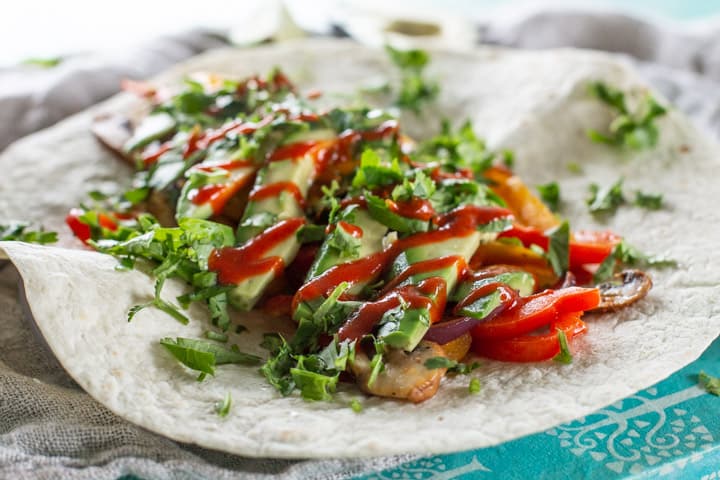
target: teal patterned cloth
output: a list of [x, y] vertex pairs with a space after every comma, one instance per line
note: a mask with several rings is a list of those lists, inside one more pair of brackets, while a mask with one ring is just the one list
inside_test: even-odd
[[698, 360], [659, 383], [580, 419], [543, 432], [493, 447], [423, 458], [377, 473], [355, 477], [364, 480], [482, 479], [500, 478], [510, 480], [551, 478], [614, 479], [631, 478], [635, 479], [660, 477], [707, 480], [720, 479], [720, 398], [708, 393], [698, 385], [698, 373], [702, 371], [720, 377], [720, 339], [717, 339]]

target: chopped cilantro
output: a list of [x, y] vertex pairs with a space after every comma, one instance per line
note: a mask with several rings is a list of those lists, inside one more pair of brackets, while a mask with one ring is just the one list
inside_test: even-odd
[[476, 394], [480, 392], [481, 386], [480, 380], [476, 378], [472, 378], [470, 381], [468, 388], [468, 392], [471, 394]]
[[508, 168], [510, 169], [514, 168], [515, 162], [515, 155], [513, 151], [508, 149], [501, 151], [502, 160], [503, 164]]
[[232, 398], [230, 392], [228, 392], [222, 401], [216, 403], [215, 408], [216, 413], [221, 417], [226, 417], [230, 410], [232, 403]]
[[564, 331], [557, 329], [557, 335], [558, 341], [560, 348], [560, 352], [552, 359], [559, 363], [568, 364], [572, 363], [573, 358], [571, 353], [569, 347], [566, 335]]
[[352, 186], [357, 189], [362, 188], [366, 188], [370, 189], [389, 185], [403, 181], [403, 173], [396, 157], [390, 161], [384, 161], [378, 151], [369, 148], [364, 150], [361, 156], [360, 166], [355, 175], [352, 181]]
[[205, 338], [223, 343], [225, 343], [229, 340], [227, 334], [209, 330], [204, 333]]
[[593, 277], [594, 283], [600, 283], [611, 279], [616, 272], [627, 266], [643, 268], [652, 267], [661, 268], [666, 267], [675, 266], [676, 262], [672, 260], [660, 257], [646, 255], [633, 246], [623, 240], [614, 247], [611, 253], [599, 266]]
[[24, 65], [34, 66], [44, 68], [51, 68], [55, 67], [60, 64], [64, 60], [60, 57], [53, 57], [43, 58], [35, 57], [33, 58], [28, 58], [20, 62]]
[[427, 80], [423, 75], [423, 71], [429, 62], [430, 59], [428, 53], [422, 50], [415, 49], [409, 50], [400, 50], [387, 45], [386, 51], [394, 65], [400, 69], [400, 83], [395, 101], [396, 105], [401, 108], [419, 112], [423, 105], [435, 99], [439, 92], [439, 85], [435, 82]]
[[609, 133], [605, 134], [590, 129], [587, 134], [592, 141], [599, 143], [603, 143], [619, 147], [625, 147], [638, 150], [654, 147], [658, 143], [659, 131], [655, 123], [656, 119], [666, 114], [667, 109], [658, 103], [651, 95], [647, 94], [634, 112], [629, 111], [623, 92], [602, 82], [594, 82], [589, 87], [590, 94], [617, 111], [617, 115], [608, 127]]
[[575, 162], [570, 162], [566, 164], [566, 169], [571, 173], [575, 174], [579, 174], [583, 172], [582, 166], [579, 163]]
[[663, 206], [663, 194], [655, 194], [645, 193], [640, 191], [636, 191], [636, 194], [634, 204], [643, 208], [651, 210], [660, 210]]
[[569, 239], [570, 231], [568, 222], [566, 221], [549, 233], [549, 243], [547, 255], [548, 260], [554, 271], [561, 278], [569, 268]]
[[321, 242], [325, 237], [325, 231], [326, 227], [322, 225], [309, 224], [305, 224], [298, 230], [297, 235], [298, 240], [303, 244], [308, 243]]
[[425, 200], [430, 199], [436, 190], [436, 183], [421, 170], [418, 170], [415, 174], [414, 178], [411, 182], [408, 178], [403, 179], [403, 184], [395, 186], [391, 194], [393, 200], [398, 201], [408, 201], [415, 197]]
[[350, 408], [356, 413], [360, 413], [363, 409], [363, 407], [361, 403], [357, 399], [353, 399], [350, 403]]
[[586, 201], [590, 212], [594, 214], [603, 214], [614, 213], [620, 205], [624, 204], [626, 200], [623, 194], [622, 189], [624, 179], [620, 178], [617, 182], [609, 186], [601, 187], [594, 183], [589, 186], [590, 195]]
[[201, 340], [177, 337], [174, 341], [172, 338], [164, 338], [159, 343], [168, 350], [176, 359], [189, 368], [207, 374], [214, 375], [216, 365], [229, 364], [240, 364], [250, 366], [260, 364], [260, 358], [254, 355], [243, 353], [235, 349], [228, 349], [219, 345]]
[[711, 376], [702, 371], [698, 374], [698, 379], [701, 386], [709, 393], [716, 396], [720, 396], [720, 378]]
[[11, 221], [6, 223], [0, 223], [0, 241], [18, 241], [30, 243], [46, 244], [57, 242], [57, 233], [41, 230], [28, 230], [29, 224], [25, 222], [15, 221]]
[[443, 368], [447, 369], [448, 373], [461, 374], [467, 374], [474, 370], [481, 365], [477, 362], [470, 364], [455, 361], [446, 357], [439, 356], [427, 359], [423, 365], [428, 369], [436, 369]]
[[555, 181], [542, 185], [538, 185], [537, 189], [543, 202], [554, 212], [556, 212], [559, 210], [560, 202], [560, 188], [557, 182], [553, 182]]

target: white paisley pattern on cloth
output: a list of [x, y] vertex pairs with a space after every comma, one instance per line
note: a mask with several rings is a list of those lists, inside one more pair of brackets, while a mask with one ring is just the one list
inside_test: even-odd
[[[569, 449], [571, 453], [578, 457], [590, 458], [614, 472], [636, 474], [659, 463], [665, 463], [657, 473], [664, 474], [683, 469], [688, 463], [700, 460], [705, 450], [712, 447], [713, 436], [699, 417], [677, 406], [681, 403], [704, 393], [700, 388], [694, 386], [665, 396], [657, 397], [658, 388], [650, 388], [581, 419], [546, 431], [547, 434], [558, 438], [561, 447]], [[678, 459], [673, 462], [667, 462], [674, 457]]]
[[491, 470], [478, 461], [477, 457], [474, 455], [469, 463], [452, 468], [450, 468], [444, 463], [448, 456], [436, 456], [419, 459], [415, 461], [406, 463], [396, 468], [365, 477], [365, 480], [423, 480], [427, 479], [440, 480], [448, 480], [456, 478], [460, 476], [472, 473], [474, 478], [478, 477], [481, 473], [491, 473]]

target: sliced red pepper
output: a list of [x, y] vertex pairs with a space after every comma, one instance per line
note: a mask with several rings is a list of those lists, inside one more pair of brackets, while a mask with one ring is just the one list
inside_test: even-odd
[[[579, 231], [574, 233], [569, 246], [569, 260], [571, 269], [587, 264], [595, 264], [602, 263], [612, 251], [615, 246], [622, 238], [609, 231]], [[519, 239], [527, 249], [533, 244], [540, 247], [544, 250], [548, 250], [549, 237], [543, 232], [535, 228], [514, 224], [512, 228], [499, 234], [499, 237], [509, 238], [513, 237]]]
[[475, 353], [491, 359], [510, 362], [537, 362], [551, 359], [560, 352], [560, 346], [558, 338], [558, 331], [564, 332], [569, 345], [575, 337], [586, 332], [587, 328], [586, 324], [581, 320], [582, 312], [567, 312], [560, 315], [558, 319], [550, 324], [549, 332], [535, 335], [521, 335], [513, 338], [502, 340], [491, 340], [473, 341], [473, 348]]
[[[91, 237], [91, 231], [90, 226], [82, 221], [80, 217], [86, 213], [84, 210], [77, 208], [72, 208], [66, 217], [66, 223], [70, 228], [75, 236], [83, 242], [87, 244], [87, 242]], [[98, 213], [98, 222], [101, 227], [114, 231], [118, 228], [117, 222], [109, 215], [104, 213]]]
[[559, 314], [588, 310], [596, 307], [600, 302], [599, 290], [594, 288], [570, 287], [558, 290], [547, 290], [520, 300], [516, 306], [489, 321], [481, 323], [474, 327], [471, 333], [474, 339], [478, 341], [490, 339], [507, 339], [526, 334], [552, 323], [558, 318]]

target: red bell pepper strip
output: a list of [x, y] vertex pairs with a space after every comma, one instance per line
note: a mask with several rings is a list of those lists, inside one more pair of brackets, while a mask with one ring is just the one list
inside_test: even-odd
[[[574, 232], [569, 247], [570, 268], [573, 269], [586, 264], [598, 264], [603, 262], [611, 253], [615, 245], [620, 242], [622, 238], [609, 231], [580, 231]], [[549, 237], [543, 232], [537, 229], [520, 225], [513, 225], [512, 228], [499, 234], [501, 238], [509, 238], [513, 237], [519, 239], [527, 249], [534, 244], [547, 251], [549, 243]]]
[[535, 335], [530, 334], [522, 335], [513, 338], [501, 340], [491, 340], [473, 341], [474, 352], [485, 357], [501, 361], [514, 362], [538, 362], [551, 359], [560, 352], [560, 346], [558, 338], [558, 331], [564, 332], [569, 345], [575, 337], [586, 332], [587, 328], [586, 324], [581, 320], [582, 312], [567, 312], [559, 315], [556, 321], [551, 322], [549, 332]]
[[547, 290], [520, 300], [516, 306], [504, 312], [491, 320], [479, 324], [472, 329], [471, 333], [475, 341], [502, 339], [507, 339], [526, 334], [555, 322], [561, 314], [569, 312], [579, 312], [594, 308], [599, 304], [600, 298], [599, 290], [595, 288], [570, 287], [558, 290]]
[[[66, 223], [70, 228], [76, 237], [86, 244], [91, 237], [91, 227], [79, 218], [86, 213], [84, 210], [77, 208], [72, 208], [66, 217]], [[100, 213], [98, 216], [98, 222], [100, 226], [113, 231], [117, 230], [118, 226], [116, 221], [110, 216], [104, 213]]]

